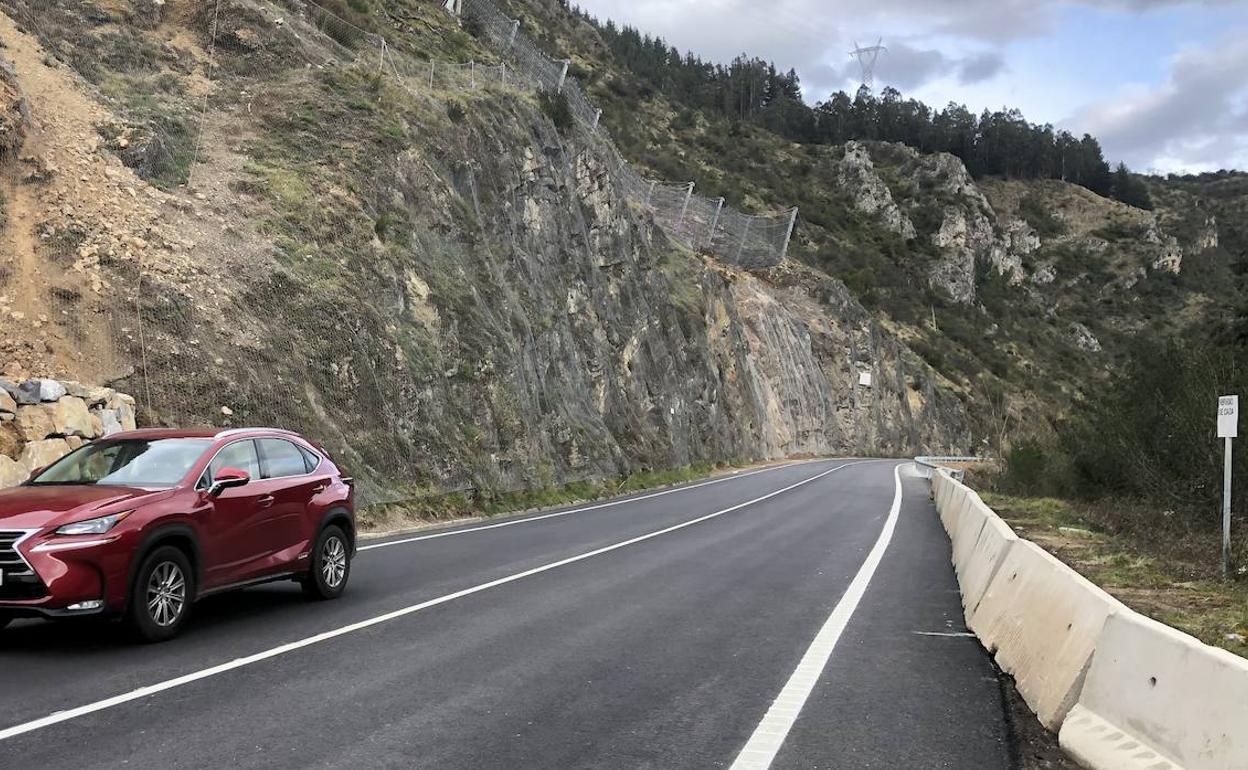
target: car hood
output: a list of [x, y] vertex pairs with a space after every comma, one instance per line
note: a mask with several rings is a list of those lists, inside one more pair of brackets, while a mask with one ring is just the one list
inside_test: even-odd
[[46, 486], [22, 486], [0, 491], [0, 529], [36, 529], [55, 526], [111, 514], [163, 499], [173, 493], [168, 489], [155, 490], [132, 487], [104, 485], [50, 485]]

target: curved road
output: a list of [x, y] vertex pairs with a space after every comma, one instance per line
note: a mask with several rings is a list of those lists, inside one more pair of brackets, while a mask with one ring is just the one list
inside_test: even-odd
[[0, 768], [122, 767], [669, 768], [1010, 768], [1013, 762], [997, 674], [976, 640], [966, 635], [946, 538], [929, 500], [927, 483], [899, 461], [821, 460], [778, 467], [563, 511], [364, 543], [344, 599], [319, 605], [304, 601], [294, 584], [274, 584], [204, 601], [181, 639], [158, 646], [130, 646], [106, 627], [18, 623], [0, 636]]

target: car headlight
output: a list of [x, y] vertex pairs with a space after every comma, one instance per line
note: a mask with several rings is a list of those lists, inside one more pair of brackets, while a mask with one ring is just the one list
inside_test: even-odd
[[80, 535], [103, 534], [109, 531], [134, 511], [124, 511], [117, 513], [93, 519], [73, 523], [62, 526], [56, 530], [56, 534], [63, 535]]

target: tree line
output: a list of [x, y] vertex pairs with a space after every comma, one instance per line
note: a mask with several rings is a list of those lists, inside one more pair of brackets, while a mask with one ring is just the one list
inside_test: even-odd
[[948, 152], [960, 158], [973, 176], [1061, 179], [1142, 208], [1151, 208], [1147, 186], [1122, 163], [1112, 170], [1097, 139], [1089, 134], [1077, 136], [1048, 124], [1030, 123], [1018, 109], [985, 110], [978, 115], [956, 102], [937, 110], [888, 86], [877, 95], [863, 85], [853, 96], [841, 90], [810, 107], [804, 100], [800, 80], [795, 70], [778, 71], [773, 63], [742, 54], [727, 65], [705, 61], [692, 53], [682, 53], [661, 39], [609, 21], [602, 23], [582, 12], [582, 17], [596, 26], [618, 61], [645, 85], [679, 105], [731, 120], [758, 124], [794, 142], [836, 144], [851, 140], [874, 140], [903, 143], [925, 152]]

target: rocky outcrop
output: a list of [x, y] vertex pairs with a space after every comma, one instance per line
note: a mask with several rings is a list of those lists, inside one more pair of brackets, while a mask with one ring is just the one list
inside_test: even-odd
[[846, 143], [839, 171], [839, 185], [853, 197], [855, 207], [862, 212], [875, 216], [883, 226], [908, 240], [915, 238], [916, 232], [913, 224], [897, 205], [887, 185], [876, 172], [870, 155], [865, 145], [856, 141]]
[[1144, 234], [1145, 242], [1155, 247], [1155, 252], [1151, 265], [1153, 270], [1179, 274], [1181, 270], [1183, 255], [1183, 250], [1174, 236], [1162, 232], [1158, 225], [1156, 215], [1150, 215], [1147, 228]]
[[121, 431], [135, 429], [135, 406], [133, 398], [110, 388], [46, 379], [33, 379], [17, 384], [0, 379], [0, 488], [15, 486], [26, 480], [33, 470], [46, 466], [89, 441]]

